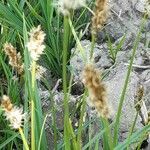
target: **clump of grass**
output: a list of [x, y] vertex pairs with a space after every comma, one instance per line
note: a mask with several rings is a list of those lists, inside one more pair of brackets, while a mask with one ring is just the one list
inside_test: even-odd
[[108, 39], [108, 42], [107, 43], [110, 56], [110, 58], [111, 58], [113, 63], [117, 62], [116, 61], [117, 54], [118, 52], [122, 47], [126, 38], [126, 33], [120, 40], [117, 44], [117, 45], [114, 46], [112, 42], [111, 41], [110, 37], [107, 35]]
[[[30, 1], [27, 2], [20, 1], [20, 3], [11, 1], [5, 2], [0, 2], [0, 20], [4, 29], [3, 31], [6, 36], [6, 40], [16, 44], [17, 49], [21, 51], [24, 57], [22, 58], [20, 53], [10, 44], [5, 44], [4, 49], [5, 53], [9, 58], [9, 63], [19, 74], [23, 75], [21, 79], [12, 83], [12, 79], [9, 78], [13, 76], [12, 70], [5, 59], [4, 54], [0, 53], [0, 64], [3, 68], [5, 77], [6, 75], [8, 84], [7, 91], [1, 87], [1, 94], [8, 93], [9, 96], [3, 96], [0, 110], [0, 114], [4, 113], [11, 126], [17, 130], [13, 131], [4, 120], [5, 118], [0, 117], [2, 130], [0, 130], [4, 136], [4, 138], [0, 139], [0, 149], [5, 147], [10, 150], [14, 148], [20, 149], [33, 150], [40, 149], [44, 150], [48, 149], [47, 141], [49, 140], [49, 137], [46, 138], [45, 128], [44, 127], [48, 114], [44, 114], [42, 110], [41, 99], [39, 93], [38, 83], [45, 71], [42, 66], [39, 65], [39, 61], [42, 57], [47, 58], [45, 62], [47, 66], [52, 66], [53, 70], [62, 74], [63, 84], [63, 91], [64, 95], [63, 99], [64, 117], [63, 130], [58, 129], [56, 121], [56, 110], [53, 99], [53, 94], [51, 96], [53, 108], [48, 111], [52, 112], [52, 125], [47, 129], [54, 132], [54, 146], [49, 148], [72, 150], [77, 150], [91, 148], [99, 149], [99, 141], [102, 140], [103, 150], [116, 150], [128, 148], [133, 142], [141, 142], [141, 137], [145, 137], [150, 130], [150, 126], [149, 124], [139, 131], [133, 133], [133, 130], [136, 120], [133, 123], [132, 129], [127, 139], [120, 144], [118, 140], [121, 112], [129, 80], [135, 54], [144, 22], [141, 27], [134, 45], [130, 63], [122, 93], [120, 99], [118, 110], [116, 118], [111, 125], [109, 121], [112, 109], [109, 104], [109, 100], [106, 98], [107, 94], [99, 72], [94, 66], [93, 59], [93, 52], [96, 40], [96, 34], [104, 25], [109, 14], [107, 3], [107, 0], [96, 0], [96, 5], [94, 12], [86, 5], [85, 0], [75, 0], [59, 0], [57, 4], [58, 10], [54, 6], [51, 1], [44, 1], [40, 0]], [[76, 43], [82, 55], [85, 67], [83, 69], [83, 83], [85, 86], [85, 91], [81, 99], [80, 106], [77, 110], [79, 115], [79, 120], [78, 127], [75, 128], [72, 122], [72, 115], [69, 108], [69, 94], [72, 86], [73, 74], [68, 72], [70, 55], [70, 50], [72, 41]], [[91, 25], [92, 40], [91, 47], [91, 54], [89, 61], [85, 56], [86, 51], [82, 46], [77, 31], [77, 25], [74, 14], [78, 8], [83, 7], [93, 13]], [[100, 126], [102, 126], [100, 132], [93, 136], [89, 136], [88, 142], [82, 138], [84, 130], [90, 130], [92, 125], [95, 120], [84, 121], [84, 115], [86, 112], [86, 99], [88, 95], [92, 104], [96, 109], [99, 115], [97, 117], [100, 121]], [[19, 100], [8, 98], [14, 96], [16, 91], [14, 93], [10, 92], [14, 85], [20, 89], [20, 95]], [[28, 112], [29, 118], [26, 122], [22, 122], [25, 116], [23, 112], [23, 108], [15, 107], [15, 102], [24, 106], [24, 112]], [[115, 61], [117, 51], [121, 48], [124, 38], [123, 38], [117, 47], [112, 53], [113, 59]], [[16, 33], [12, 33], [4, 26], [9, 26], [15, 28]], [[33, 24], [37, 24], [40, 23], [41, 25], [31, 28]], [[46, 85], [50, 87], [49, 82], [45, 80]], [[23, 143], [20, 143], [19, 131]], [[20, 40], [16, 42], [16, 36]], [[8, 37], [13, 35], [12, 40]], [[50, 93], [53, 93], [50, 88], [49, 89]], [[110, 131], [114, 129], [114, 134]], [[25, 15], [21, 13], [24, 10]], [[29, 33], [26, 31], [31, 29]], [[15, 123], [19, 120], [18, 124]]]

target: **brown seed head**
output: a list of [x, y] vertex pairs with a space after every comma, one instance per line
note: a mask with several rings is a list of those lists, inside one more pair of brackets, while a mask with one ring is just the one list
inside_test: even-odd
[[22, 58], [19, 52], [17, 54], [16, 48], [15, 48], [9, 43], [5, 43], [4, 46], [4, 50], [5, 54], [9, 57], [9, 64], [17, 70], [18, 74], [22, 74], [23, 72], [23, 66], [21, 58], [22, 60]]
[[109, 118], [111, 113], [110, 107], [107, 100], [106, 93], [106, 89], [100, 78], [100, 72], [96, 69], [95, 69], [93, 65], [92, 66], [91, 64], [86, 66], [83, 72], [83, 81], [84, 85], [88, 88], [91, 104], [92, 102], [92, 107], [93, 105], [96, 109], [99, 115], [105, 118]]
[[95, 34], [96, 34], [98, 29], [99, 31], [103, 26], [107, 19], [109, 14], [107, 2], [107, 0], [96, 0], [95, 9], [94, 13], [95, 13], [93, 17], [92, 18], [92, 33]]
[[143, 95], [144, 95], [144, 87], [141, 85], [140, 85], [137, 90], [135, 103], [135, 107], [138, 112], [141, 108]]
[[13, 107], [13, 105], [10, 100], [8, 96], [4, 95], [3, 94], [1, 105], [5, 111], [11, 111]]
[[38, 42], [39, 45], [42, 44], [45, 38], [45, 34], [46, 35], [41, 29], [41, 26], [39, 25], [36, 29], [35, 27], [30, 31], [29, 36], [30, 34], [30, 41]]

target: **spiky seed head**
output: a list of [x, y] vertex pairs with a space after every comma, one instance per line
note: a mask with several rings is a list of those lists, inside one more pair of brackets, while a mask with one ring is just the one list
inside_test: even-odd
[[66, 16], [70, 15], [70, 11], [73, 10], [77, 9], [85, 5], [86, 1], [87, 0], [59, 0], [57, 6], [58, 4], [58, 11], [60, 12], [65, 16]]
[[45, 45], [43, 44], [45, 37], [46, 34], [41, 30], [41, 26], [40, 25], [36, 28], [31, 29], [30, 34], [29, 32], [30, 38], [28, 44], [27, 42], [27, 47], [30, 54], [31, 58], [33, 61], [37, 61], [41, 55], [41, 53], [42, 55], [45, 48]]
[[96, 69], [95, 69], [94, 65], [90, 64], [86, 65], [84, 69], [82, 74], [83, 82], [85, 86], [85, 88], [86, 86], [89, 92], [90, 102], [91, 106], [94, 106], [96, 109], [99, 116], [100, 114], [100, 116], [105, 118], [109, 118], [111, 117], [112, 109], [109, 104], [107, 98], [107, 94], [105, 86], [101, 80], [100, 78], [100, 74], [98, 70]]
[[9, 64], [19, 73], [17, 74], [22, 74], [24, 69], [23, 68], [22, 58], [20, 52], [17, 53], [16, 48], [13, 47], [11, 43], [7, 43], [7, 41], [4, 45], [4, 50], [5, 54], [9, 57]]
[[17, 129], [21, 127], [24, 119], [25, 119], [26, 114], [24, 113], [23, 112], [23, 108], [21, 107], [14, 106], [11, 102], [9, 97], [5, 95], [3, 95], [2, 100], [2, 101], [1, 105], [4, 111], [4, 116], [6, 117], [6, 121], [7, 119], [10, 123], [10, 127], [14, 128], [12, 129]]

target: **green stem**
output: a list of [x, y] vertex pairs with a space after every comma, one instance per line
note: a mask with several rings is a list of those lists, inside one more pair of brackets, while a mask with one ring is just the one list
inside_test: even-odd
[[32, 90], [34, 93], [35, 89], [35, 76], [36, 66], [36, 62], [34, 60], [32, 63], [32, 73], [31, 71], [32, 75]]
[[83, 101], [81, 108], [82, 108], [81, 111], [80, 119], [79, 124], [78, 132], [77, 137], [78, 149], [80, 150], [81, 148], [81, 143], [80, 145], [81, 141], [82, 129], [83, 125], [82, 127], [83, 123], [83, 119], [85, 111], [86, 105], [86, 99], [87, 93], [87, 89], [86, 89], [83, 96], [83, 100], [82, 103]]
[[106, 129], [106, 132], [104, 132], [104, 148], [105, 146], [104, 150], [105, 149], [113, 150], [113, 141], [110, 128], [108, 120], [109, 119], [101, 118], [104, 129]]
[[34, 122], [35, 124], [35, 120], [34, 107], [34, 102], [35, 101], [31, 100], [31, 149], [34, 150], [35, 150], [35, 125]]
[[83, 48], [79, 39], [74, 28], [72, 24], [72, 22], [69, 17], [69, 24], [73, 35], [76, 41], [78, 47], [81, 53], [84, 63], [86, 63], [86, 59], [85, 52], [84, 48]]
[[[92, 138], [92, 124], [89, 124], [88, 133], [88, 141], [90, 142]], [[88, 150], [92, 150], [92, 145], [90, 145], [88, 149]], [[91, 117], [89, 115], [89, 121], [91, 121]]]
[[114, 147], [117, 145], [118, 141], [118, 136], [119, 128], [121, 113], [123, 104], [125, 97], [126, 92], [129, 80], [132, 68], [132, 66], [134, 59], [135, 55], [138, 45], [138, 44], [140, 40], [141, 32], [143, 28], [143, 26], [145, 22], [145, 18], [144, 18], [140, 27], [141, 27], [136, 39], [134, 43], [134, 45], [131, 58], [130, 61], [130, 62], [127, 73], [123, 89], [121, 95], [118, 109], [116, 118], [115, 122], [114, 137], [114, 142], [113, 140]]
[[55, 108], [56, 110], [55, 106], [54, 99], [52, 96], [53, 101], [53, 105], [52, 112], [53, 115], [52, 124], [54, 127], [54, 146], [55, 150], [57, 150], [57, 130], [56, 117], [56, 112]]
[[[128, 138], [129, 139], [130, 139], [131, 136], [134, 130], [134, 129], [137, 119], [139, 112], [138, 110], [136, 113], [136, 114], [135, 118], [130, 131]], [[129, 150], [129, 144], [127, 147], [127, 150]], [[128, 144], [129, 143], [131, 142], [128, 140]]]
[[35, 77], [36, 63], [34, 60], [32, 63], [32, 73], [31, 71], [32, 79], [32, 92], [31, 107], [31, 150], [35, 150], [35, 106], [34, 101], [35, 87]]
[[24, 134], [21, 128], [19, 128], [19, 132], [23, 141], [24, 146], [26, 150], [29, 150], [29, 146], [28, 145]]
[[92, 34], [92, 40], [91, 47], [90, 56], [90, 60], [92, 60], [94, 51], [94, 48], [96, 40], [96, 35], [94, 34]]
[[69, 123], [69, 109], [68, 105], [67, 92], [67, 61], [68, 49], [69, 37], [70, 33], [69, 35], [69, 30], [70, 26], [69, 28], [68, 17], [66, 16], [64, 16], [64, 29], [63, 44], [63, 84], [64, 100], [64, 140], [66, 144], [65, 145], [65, 149], [69, 150], [70, 149], [70, 145], [68, 137], [67, 128], [67, 127]]
[[42, 149], [40, 148], [41, 146], [41, 142], [44, 129], [47, 117], [49, 116], [47, 115], [46, 115], [44, 120], [43, 123], [41, 130], [41, 131], [38, 144], [38, 150]]

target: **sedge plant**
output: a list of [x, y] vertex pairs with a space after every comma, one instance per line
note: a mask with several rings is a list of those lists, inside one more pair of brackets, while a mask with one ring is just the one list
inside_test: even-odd
[[[99, 143], [102, 142], [103, 148], [105, 150], [116, 150], [129, 148], [131, 144], [137, 142], [140, 148], [140, 145], [144, 136], [145, 138], [150, 131], [150, 125], [148, 124], [138, 131], [133, 132], [137, 116], [136, 114], [129, 136], [120, 144], [118, 138], [122, 108], [132, 68], [133, 62], [145, 20], [143, 21], [133, 47], [133, 51], [127, 73], [125, 81], [120, 98], [116, 119], [111, 124], [109, 121], [112, 109], [107, 98], [107, 92], [99, 70], [95, 68], [93, 55], [98, 31], [101, 30], [108, 16], [108, 9], [107, 0], [96, 0], [94, 11], [86, 5], [85, 0], [78, 0], [74, 1], [70, 0], [60, 0], [55, 4], [52, 0], [44, 1], [40, 0], [30, 1], [21, 0], [21, 2], [9, 0], [0, 2], [0, 22], [3, 29], [1, 41], [4, 43], [8, 42], [13, 43], [15, 48], [11, 46], [0, 49], [6, 49], [13, 53], [15, 57], [9, 57], [6, 52], [7, 51], [0, 52], [0, 66], [6, 81], [7, 87], [1, 86], [1, 95], [9, 94], [11, 102], [8, 97], [3, 96], [0, 111], [0, 119], [1, 123], [0, 128], [0, 149], [14, 149], [37, 150], [57, 149], [74, 150], [99, 149]], [[69, 66], [70, 50], [74, 43], [81, 54], [84, 65], [82, 76], [82, 81], [85, 87], [84, 93], [81, 97], [77, 107], [75, 107], [71, 112], [69, 107], [70, 99], [70, 95], [73, 82], [73, 73]], [[64, 112], [63, 119], [63, 127], [60, 131], [57, 124], [57, 110], [54, 98], [54, 92], [48, 80], [44, 79], [39, 81], [39, 64], [40, 60], [44, 63], [46, 67], [52, 71], [55, 75], [63, 77], [62, 78], [63, 104], [59, 107], [63, 107]], [[39, 89], [39, 83], [42, 80], [49, 91], [50, 97], [49, 99], [52, 104], [52, 108], [48, 111], [52, 114], [52, 121], [48, 122], [50, 125], [47, 131], [53, 131], [52, 137], [54, 140], [54, 144], [49, 149], [48, 144], [50, 137], [46, 136], [45, 124], [47, 124], [48, 112], [45, 114], [43, 113]], [[82, 34], [79, 38], [78, 33], [80, 27], [84, 27], [82, 20], [88, 11], [92, 14], [91, 29], [92, 38], [91, 41], [90, 59], [86, 58], [86, 52], [80, 41]], [[95, 118], [91, 118], [87, 121], [85, 118], [86, 110], [86, 100], [88, 96], [90, 100], [91, 105], [95, 107], [97, 114]], [[109, 41], [111, 55], [114, 62], [118, 51], [122, 46], [126, 37], [124, 35], [123, 37], [115, 49], [112, 48], [112, 43]], [[21, 119], [18, 126], [12, 117], [7, 117], [8, 114], [12, 114], [12, 112], [19, 112], [19, 116], [21, 116], [15, 120]], [[98, 122], [100, 129], [94, 136], [91, 131], [95, 122]], [[74, 127], [73, 120], [74, 113], [79, 113], [78, 127]], [[76, 9], [80, 9], [83, 11], [76, 22]], [[84, 139], [83, 135], [88, 129], [89, 137]], [[19, 79], [14, 81], [11, 79], [15, 74]], [[22, 104], [24, 108], [15, 107], [19, 105]], [[10, 129], [9, 125], [10, 125], [16, 128]], [[18, 71], [19, 65], [22, 70]], [[22, 61], [20, 64], [19, 59], [20, 57]], [[17, 61], [19, 64], [15, 65]]]

